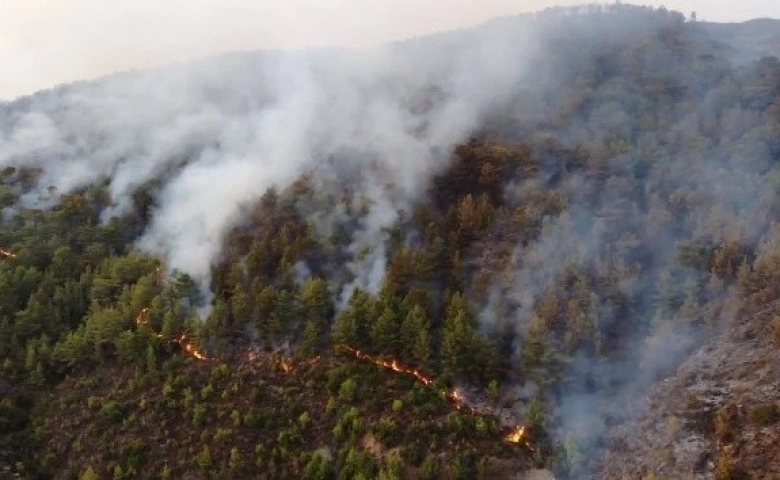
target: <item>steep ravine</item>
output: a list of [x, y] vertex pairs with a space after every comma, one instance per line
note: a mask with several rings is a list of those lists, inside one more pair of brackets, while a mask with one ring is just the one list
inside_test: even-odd
[[780, 346], [771, 325], [774, 318], [780, 311], [780, 304], [775, 302], [753, 312], [742, 312], [725, 328], [695, 351], [679, 368], [676, 373], [657, 385], [635, 419], [616, 428], [611, 435], [608, 449], [604, 456], [600, 478], [729, 479], [780, 479]]

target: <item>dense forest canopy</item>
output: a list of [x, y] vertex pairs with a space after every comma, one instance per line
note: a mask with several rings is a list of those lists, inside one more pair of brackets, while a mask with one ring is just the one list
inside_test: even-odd
[[[652, 385], [711, 333], [732, 319], [780, 299], [780, 236], [775, 217], [780, 211], [780, 59], [771, 56], [741, 61], [714, 29], [667, 10], [618, 5], [549, 10], [532, 16], [495, 20], [475, 29], [397, 43], [368, 53], [332, 51], [243, 54], [160, 71], [130, 74], [44, 92], [0, 106], [0, 254], [0, 431], [0, 463], [30, 478], [130, 478], [265, 474], [269, 478], [494, 478], [513, 468], [546, 467], [576, 479], [593, 473], [607, 428], [624, 418]], [[516, 446], [501, 440], [509, 426], [526, 425], [530, 441]], [[380, 364], [393, 359], [418, 375], [394, 375]], [[82, 404], [90, 405], [80, 422], [65, 421]], [[148, 442], [144, 432], [156, 423], [166, 427]], [[469, 410], [451, 399], [464, 394]]]

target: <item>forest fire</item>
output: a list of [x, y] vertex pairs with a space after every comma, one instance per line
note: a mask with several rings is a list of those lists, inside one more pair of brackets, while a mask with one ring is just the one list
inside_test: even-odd
[[183, 334], [178, 337], [169, 340], [174, 343], [178, 343], [184, 350], [187, 353], [192, 357], [198, 360], [203, 361], [208, 361], [212, 359], [206, 355], [197, 348], [194, 343], [186, 334]]
[[281, 358], [279, 363], [280, 367], [284, 373], [289, 373], [293, 371], [294, 367], [292, 363], [289, 359], [283, 358]]
[[[142, 326], [147, 324], [148, 322], [148, 318], [149, 308], [147, 307], [141, 310], [136, 318], [136, 325], [138, 326]], [[158, 336], [159, 338], [159, 333]]]
[[390, 361], [384, 360], [374, 357], [359, 350], [350, 347], [346, 345], [338, 345], [337, 348], [342, 348], [353, 354], [356, 358], [369, 361], [379, 366], [401, 373], [413, 376], [420, 382], [427, 386], [433, 383], [433, 380], [423, 374], [418, 370], [403, 366], [398, 360], [394, 359]]
[[250, 363], [255, 363], [268, 361], [284, 373], [287, 374], [291, 373], [300, 367], [306, 365], [310, 366], [316, 364], [321, 361], [321, 356], [317, 356], [305, 361], [296, 361], [289, 357], [279, 353], [263, 353], [263, 351], [255, 347], [250, 347], [245, 356], [246, 360]]
[[515, 427], [504, 437], [507, 442], [514, 443], [520, 443], [524, 440], [526, 432], [526, 427], [522, 425], [519, 425]]
[[[395, 359], [391, 360], [385, 360], [378, 358], [354, 348], [344, 345], [336, 346], [351, 353], [355, 358], [368, 361], [376, 365], [393, 371], [399, 373], [411, 376], [424, 385], [430, 387], [433, 383], [433, 379], [425, 375], [418, 370], [410, 367], [405, 366]], [[466, 410], [470, 413], [475, 414], [485, 414], [474, 407], [468, 404], [464, 395], [456, 389], [444, 391], [445, 396], [453, 403], [458, 410]], [[504, 438], [505, 441], [515, 444], [522, 444], [533, 450], [533, 448], [527, 438], [527, 430], [525, 425], [516, 425], [511, 430]]]
[[0, 255], [1, 255], [7, 258], [16, 258], [16, 254], [13, 254], [13, 253], [6, 250], [0, 248]]
[[[395, 359], [389, 361], [381, 359], [345, 345], [338, 345], [337, 348], [341, 348], [353, 354], [356, 358], [368, 361], [376, 365], [393, 371], [399, 373], [411, 376], [424, 385], [431, 386], [434, 380], [416, 369], [405, 366]], [[477, 413], [476, 409], [468, 405], [463, 394], [456, 389], [444, 391], [445, 396], [455, 405], [457, 409], [466, 409], [472, 413]]]
[[[166, 341], [180, 345], [185, 352], [194, 359], [202, 361], [208, 361], [212, 359], [202, 352], [186, 334], [182, 333], [180, 336], [168, 339]], [[149, 308], [147, 307], [141, 310], [136, 318], [136, 325], [139, 327], [148, 325]], [[155, 332], [156, 339], [166, 340], [163, 334]]]

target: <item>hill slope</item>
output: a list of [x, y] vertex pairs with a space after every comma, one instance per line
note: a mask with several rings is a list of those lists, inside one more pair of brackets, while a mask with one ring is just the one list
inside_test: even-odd
[[780, 325], [777, 321], [778, 307], [776, 302], [755, 312], [740, 311], [733, 322], [695, 351], [679, 368], [675, 374], [665, 379], [653, 389], [639, 417], [616, 429], [611, 435], [611, 445], [604, 459], [604, 478], [637, 478], [652, 472], [659, 478], [777, 478], [780, 474], [780, 437], [777, 426], [780, 421], [780, 362], [777, 352], [780, 345]]
[[757, 19], [739, 24], [723, 24], [705, 23], [700, 26], [711, 36], [729, 47], [740, 63], [747, 62], [766, 56], [776, 56], [780, 48], [780, 19]]
[[[674, 12], [616, 4], [559, 10], [492, 22], [475, 29], [390, 45], [374, 51], [262, 52], [64, 87], [0, 106], [0, 393], [0, 459], [3, 469], [32, 477], [247, 476], [326, 478], [508, 477], [532, 466], [564, 478], [634, 475], [712, 475], [720, 467], [757, 471], [759, 458], [771, 465], [773, 414], [774, 355], [761, 322], [780, 298], [780, 196], [780, 59], [737, 57], [727, 38]], [[706, 392], [746, 371], [748, 365], [767, 369], [754, 383], [726, 383], [723, 397]], [[620, 461], [646, 452], [646, 464]], [[740, 320], [755, 331], [754, 339], [744, 338]], [[660, 393], [635, 417], [655, 386]]]

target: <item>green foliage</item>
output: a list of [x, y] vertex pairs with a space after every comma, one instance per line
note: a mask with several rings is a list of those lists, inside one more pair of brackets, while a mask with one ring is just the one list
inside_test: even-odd
[[315, 452], [306, 465], [303, 470], [303, 476], [304, 480], [328, 480], [333, 478], [333, 468], [328, 460], [323, 455], [318, 452]]
[[212, 464], [212, 459], [211, 452], [208, 445], [204, 445], [200, 451], [195, 458], [195, 463], [202, 469], [208, 469]]
[[405, 462], [411, 465], [416, 466], [420, 465], [426, 457], [427, 451], [419, 439], [417, 439], [405, 444], [401, 450], [401, 455]]
[[232, 472], [236, 472], [244, 468], [244, 462], [239, 451], [235, 446], [230, 450], [230, 454], [228, 462], [228, 467]]
[[310, 416], [308, 412], [303, 412], [300, 416], [298, 420], [299, 423], [302, 429], [307, 429], [310, 425], [312, 421]]
[[351, 447], [347, 453], [342, 467], [339, 472], [338, 479], [364, 478], [369, 479], [377, 475], [378, 469], [374, 457], [368, 452], [361, 452]]
[[202, 403], [199, 403], [194, 406], [192, 417], [192, 422], [193, 426], [200, 426], [204, 424], [206, 417], [207, 409], [206, 405]]
[[222, 363], [213, 368], [211, 376], [213, 382], [219, 383], [222, 380], [226, 379], [230, 374], [230, 367], [226, 363]]
[[97, 480], [100, 478], [91, 466], [90, 466], [79, 476], [80, 480]]
[[201, 389], [200, 396], [202, 400], [208, 400], [214, 393], [214, 389], [213, 384], [209, 383]]
[[441, 355], [445, 371], [452, 375], [486, 383], [489, 377], [496, 367], [497, 354], [493, 346], [487, 338], [476, 330], [474, 323], [467, 311], [465, 298], [461, 293], [456, 293], [451, 296], [446, 309], [444, 329], [442, 335]]
[[117, 423], [121, 422], [124, 418], [124, 414], [120, 406], [115, 402], [107, 402], [101, 409], [101, 414], [108, 420], [112, 422]]
[[453, 478], [463, 480], [476, 477], [477, 469], [478, 456], [473, 452], [460, 452], [455, 455], [452, 465]]
[[356, 398], [358, 389], [357, 383], [353, 378], [349, 378], [342, 383], [339, 389], [339, 397], [347, 402], [352, 401]]
[[379, 421], [374, 423], [372, 427], [377, 439], [378, 440], [387, 447], [395, 447], [401, 440], [401, 430], [394, 420], [387, 418], [381, 418]]
[[214, 434], [213, 439], [215, 443], [225, 443], [231, 438], [232, 432], [230, 429], [223, 428], [219, 427]]
[[438, 461], [433, 457], [430, 456], [426, 457], [421, 466], [421, 470], [420, 475], [423, 480], [434, 480], [439, 477], [440, 471]]
[[338, 401], [333, 397], [329, 397], [326, 407], [326, 413], [330, 414], [334, 412], [338, 407]]
[[241, 426], [241, 415], [239, 411], [235, 409], [231, 412], [231, 419], [233, 423], [233, 425], [237, 427]]

